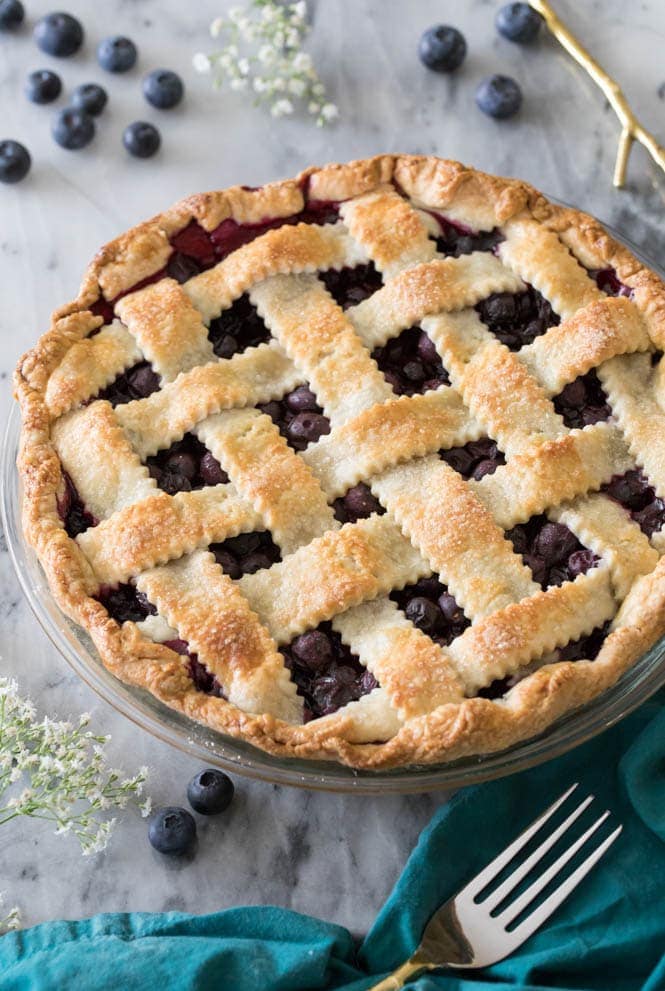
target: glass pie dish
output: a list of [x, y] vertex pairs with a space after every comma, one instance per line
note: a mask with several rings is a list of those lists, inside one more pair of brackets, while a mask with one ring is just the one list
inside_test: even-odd
[[[24, 538], [21, 525], [21, 486], [15, 466], [20, 432], [20, 415], [15, 407], [9, 416], [3, 454], [3, 523], [10, 551], [19, 581], [37, 618], [53, 643], [83, 680], [116, 709], [159, 738], [207, 762], [235, 772], [275, 783], [322, 790], [368, 792], [416, 792], [439, 788], [451, 789], [499, 777], [545, 761], [579, 744], [612, 725], [650, 696], [665, 680], [665, 637], [648, 650], [615, 685], [586, 705], [561, 718], [540, 735], [497, 753], [468, 757], [438, 765], [400, 767], [390, 771], [358, 771], [336, 763], [276, 757], [194, 722], [167, 707], [146, 691], [123, 684], [105, 668], [88, 634], [62, 613], [50, 591], [35, 554]], [[643, 259], [652, 269], [657, 267]]]

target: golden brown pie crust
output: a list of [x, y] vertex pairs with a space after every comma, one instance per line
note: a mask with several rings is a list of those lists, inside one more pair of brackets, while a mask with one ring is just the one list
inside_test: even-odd
[[[552, 204], [532, 187], [434, 157], [382, 155], [367, 160], [309, 169], [296, 178], [250, 190], [240, 187], [191, 197], [104, 246], [87, 270], [77, 299], [55, 311], [51, 327], [19, 362], [14, 385], [23, 416], [20, 456], [24, 527], [61, 609], [89, 632], [108, 670], [191, 718], [278, 755], [328, 759], [367, 769], [440, 762], [499, 750], [540, 733], [556, 719], [610, 687], [665, 630], [664, 531], [648, 540], [622, 510], [596, 490], [613, 475], [640, 465], [661, 498], [665, 496], [665, 373], [649, 359], [665, 347], [665, 285], [588, 215]], [[382, 687], [329, 716], [300, 725], [302, 705], [278, 649], [299, 633], [332, 617], [334, 627], [374, 673]], [[118, 301], [115, 323], [89, 338], [104, 322], [89, 309], [101, 297], [111, 300], [164, 267], [172, 250], [168, 239], [194, 219], [209, 232], [229, 217], [240, 224], [292, 215], [319, 200], [341, 201], [342, 224], [284, 226], [271, 230], [181, 286], [167, 277]], [[502, 532], [542, 511], [564, 522], [601, 558], [601, 565], [574, 581], [542, 592]], [[229, 701], [197, 691], [182, 657], [128, 621], [120, 626], [94, 597], [100, 586], [132, 578], [222, 682]], [[394, 396], [367, 352], [415, 323], [427, 330], [451, 376], [452, 386], [410, 398]], [[515, 291], [528, 281], [549, 300], [563, 321], [516, 355], [489, 337], [471, 307], [492, 292]], [[403, 618], [386, 594], [433, 571], [442, 574], [473, 624], [447, 648], [440, 648]], [[142, 460], [192, 429], [227, 467], [232, 484], [169, 496], [154, 487]], [[299, 456], [256, 406], [308, 380], [334, 429]], [[276, 341], [218, 362], [207, 339], [207, 323], [247, 290]], [[206, 550], [210, 543], [257, 527], [270, 529], [282, 550], [283, 562], [232, 583]], [[597, 366], [614, 414], [610, 422], [568, 430], [550, 402], [566, 383]], [[526, 676], [498, 701], [466, 696], [610, 620], [612, 629], [595, 660], [546, 664]], [[478, 231], [499, 227], [506, 238], [495, 255], [440, 258], [428, 232], [427, 208]], [[371, 258], [387, 284], [368, 299], [342, 314], [315, 274]], [[465, 482], [434, 453], [480, 437], [481, 427], [506, 451], [507, 465], [479, 482]], [[144, 355], [163, 378], [160, 391], [115, 410], [105, 400], [80, 406]], [[74, 540], [67, 535], [57, 510], [64, 464], [101, 522]], [[362, 478], [388, 511], [339, 529], [328, 503]], [[583, 269], [614, 269], [632, 299], [605, 297]]]

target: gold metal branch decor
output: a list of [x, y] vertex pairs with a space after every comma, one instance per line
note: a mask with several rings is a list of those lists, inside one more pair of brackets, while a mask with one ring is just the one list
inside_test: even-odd
[[647, 150], [654, 162], [665, 172], [665, 148], [659, 144], [653, 134], [646, 130], [635, 116], [621, 88], [594, 59], [579, 42], [564, 23], [558, 17], [547, 0], [529, 0], [530, 4], [544, 19], [548, 28], [562, 46], [589, 75], [601, 89], [620, 121], [621, 129], [613, 179], [613, 183], [616, 188], [624, 188], [628, 160], [634, 141], [641, 143]]

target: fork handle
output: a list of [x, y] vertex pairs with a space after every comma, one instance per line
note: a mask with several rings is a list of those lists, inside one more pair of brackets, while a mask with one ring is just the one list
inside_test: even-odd
[[420, 974], [425, 971], [434, 969], [433, 965], [416, 960], [409, 959], [384, 979], [367, 989], [367, 991], [400, 991], [410, 978]]

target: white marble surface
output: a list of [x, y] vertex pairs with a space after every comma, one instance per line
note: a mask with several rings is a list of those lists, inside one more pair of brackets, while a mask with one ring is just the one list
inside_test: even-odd
[[[25, 30], [16, 40], [0, 35], [0, 136], [24, 140], [34, 155], [30, 179], [17, 187], [0, 187], [0, 410], [9, 409], [11, 371], [17, 357], [46, 326], [50, 310], [74, 295], [84, 264], [102, 242], [185, 194], [238, 182], [254, 184], [293, 173], [308, 163], [347, 159], [384, 150], [434, 153], [459, 158], [489, 170], [522, 176], [554, 195], [582, 206], [616, 225], [657, 259], [665, 254], [665, 177], [657, 175], [641, 148], [633, 151], [629, 189], [619, 194], [610, 185], [616, 134], [616, 121], [593, 86], [549, 39], [527, 52], [497, 37], [492, 29], [497, 0], [318, 0], [310, 44], [343, 117], [335, 129], [320, 131], [298, 120], [276, 122], [234, 96], [216, 94], [190, 70], [191, 53], [208, 45], [207, 24], [227, 4], [222, 0], [185, 4], [178, 0], [67, 0], [66, 8], [83, 17], [88, 34], [85, 52], [56, 64], [68, 89], [92, 78], [105, 83], [111, 104], [100, 121], [98, 139], [86, 150], [72, 154], [53, 145], [48, 132], [52, 109], [30, 105], [22, 96], [22, 81], [28, 70], [56, 62], [38, 53]], [[73, 840], [55, 837], [39, 822], [16, 822], [4, 827], [0, 839], [0, 889], [23, 908], [26, 923], [117, 910], [187, 910], [202, 912], [239, 904], [279, 904], [343, 923], [359, 934], [371, 923], [418, 835], [443, 797], [350, 797], [301, 792], [239, 780], [237, 801], [224, 819], [200, 823], [200, 850], [194, 862], [179, 864], [158, 857], [147, 845], [144, 823], [136, 816], [123, 816], [109, 850], [90, 860], [82, 859]], [[80, 682], [44, 636], [24, 601], [4, 549], [0, 557], [0, 670], [12, 673], [45, 711], [60, 715], [90, 709], [97, 730], [113, 734], [113, 756], [129, 770], [144, 762], [152, 768], [150, 790], [158, 804], [183, 802], [184, 786], [199, 763], [154, 740], [115, 713]], [[663, 137], [665, 10], [661, 0], [557, 0], [556, 6], [623, 83], [639, 114]], [[438, 21], [458, 24], [468, 38], [470, 53], [464, 68], [452, 79], [425, 72], [414, 53], [420, 31]], [[472, 101], [478, 79], [495, 70], [514, 75], [524, 85], [525, 103], [520, 118], [500, 125], [481, 116]], [[186, 102], [174, 112], [161, 114], [143, 104], [139, 88], [140, 72], [163, 64], [181, 71], [188, 85]], [[115, 31], [130, 34], [140, 47], [140, 67], [125, 77], [108, 77], [95, 66], [94, 46], [100, 38]], [[164, 151], [147, 163], [129, 159], [119, 144], [124, 124], [137, 117], [159, 122]], [[32, 21], [53, 7], [49, 0], [25, 0]]]

